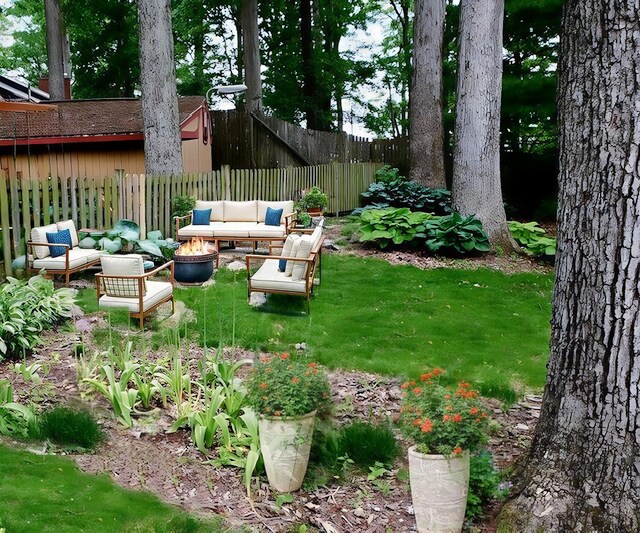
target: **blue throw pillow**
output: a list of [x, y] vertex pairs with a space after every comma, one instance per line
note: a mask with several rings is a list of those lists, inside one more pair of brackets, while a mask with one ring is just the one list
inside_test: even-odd
[[210, 221], [211, 209], [194, 209], [192, 213], [192, 225], [209, 225]]
[[[65, 244], [69, 245], [70, 249], [72, 248], [72, 242], [71, 235], [69, 229], [65, 229], [55, 233], [46, 233], [47, 240], [49, 244]], [[65, 247], [59, 246], [54, 246], [49, 248], [50, 254], [53, 258], [60, 256], [65, 255]]]
[[265, 216], [265, 225], [274, 226], [280, 226], [280, 221], [283, 213], [283, 209], [272, 209], [271, 207], [267, 207], [267, 210]]

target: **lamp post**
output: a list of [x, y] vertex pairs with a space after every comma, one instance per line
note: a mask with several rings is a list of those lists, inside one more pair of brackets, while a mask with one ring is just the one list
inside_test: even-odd
[[211, 103], [210, 99], [212, 93], [217, 92], [221, 96], [233, 103], [233, 100], [231, 99], [231, 95], [239, 94], [244, 92], [247, 90], [247, 86], [244, 84], [238, 84], [234, 85], [223, 85], [212, 87], [207, 91], [205, 97], [208, 104]]

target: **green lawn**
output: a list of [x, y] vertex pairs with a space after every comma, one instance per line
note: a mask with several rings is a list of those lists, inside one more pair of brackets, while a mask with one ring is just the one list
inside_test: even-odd
[[7, 533], [80, 532], [110, 532], [120, 531], [151, 532], [222, 531], [221, 521], [200, 521], [175, 508], [162, 503], [158, 498], [148, 493], [128, 491], [116, 486], [106, 475], [96, 476], [81, 473], [70, 459], [53, 456], [41, 456], [0, 446], [0, 529], [6, 528]]
[[[505, 397], [514, 389], [540, 388], [544, 385], [549, 347], [552, 276], [532, 273], [507, 275], [491, 270], [466, 270], [448, 269], [422, 270], [409, 266], [395, 266], [381, 260], [332, 255], [323, 256], [322, 283], [311, 303], [311, 317], [305, 315], [303, 298], [271, 296], [266, 307], [259, 310], [248, 306], [246, 298], [246, 275], [244, 271], [235, 274], [225, 269], [216, 272], [216, 284], [208, 288], [176, 289], [176, 297], [196, 312], [198, 323], [188, 327], [200, 334], [200, 340], [211, 346], [236, 344], [250, 349], [270, 351], [290, 351], [295, 343], [305, 342], [311, 355], [327, 366], [362, 370], [398, 376], [418, 376], [425, 368], [439, 366], [447, 369], [451, 378], [475, 381], [484, 394]], [[87, 310], [95, 309], [95, 291], [85, 291], [83, 298]]]

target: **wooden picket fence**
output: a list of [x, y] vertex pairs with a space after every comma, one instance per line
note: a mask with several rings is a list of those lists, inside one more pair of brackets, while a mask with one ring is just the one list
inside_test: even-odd
[[299, 198], [303, 191], [317, 185], [329, 196], [328, 213], [340, 213], [352, 210], [360, 205], [360, 196], [375, 179], [375, 174], [382, 163], [334, 163], [325, 165], [271, 169], [232, 169], [227, 166], [213, 172], [167, 176], [122, 175], [113, 177], [76, 177], [64, 178], [47, 176], [26, 178], [19, 175], [9, 176], [4, 171], [0, 176], [0, 235], [5, 275], [12, 275], [11, 261], [25, 253], [25, 243], [33, 227], [50, 224], [62, 220], [72, 219], [79, 229], [109, 229], [121, 218], [133, 220], [139, 224], [143, 235], [149, 230], [161, 230], [163, 235], [175, 237], [172, 213], [172, 199], [177, 195], [187, 195], [206, 200], [282, 200]]

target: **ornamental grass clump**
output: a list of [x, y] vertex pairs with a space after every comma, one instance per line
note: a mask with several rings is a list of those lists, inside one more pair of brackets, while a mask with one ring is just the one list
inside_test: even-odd
[[467, 450], [472, 451], [487, 440], [488, 417], [484, 405], [479, 401], [477, 392], [466, 382], [459, 382], [456, 388], [440, 384], [440, 378], [444, 371], [437, 369], [422, 375], [419, 381], [408, 381], [403, 383], [404, 399], [401, 409], [400, 422], [403, 433], [416, 443], [418, 452], [428, 454], [458, 455]]
[[251, 370], [247, 385], [249, 393], [249, 402], [259, 414], [272, 417], [292, 417], [304, 415], [316, 411], [322, 411], [326, 409], [330, 395], [329, 384], [325, 373], [316, 363], [306, 361], [299, 357], [293, 357], [286, 353], [272, 356], [261, 357]]

